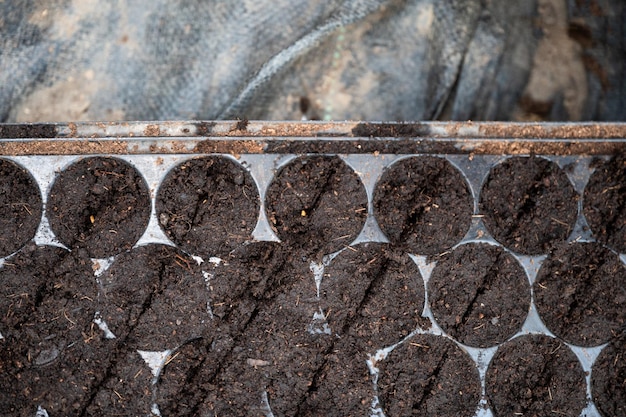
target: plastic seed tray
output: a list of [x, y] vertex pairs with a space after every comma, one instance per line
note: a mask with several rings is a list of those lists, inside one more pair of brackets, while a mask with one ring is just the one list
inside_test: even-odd
[[626, 124], [400, 123], [276, 123], [239, 121], [227, 122], [95, 123], [0, 125], [0, 226], [0, 414], [4, 416], [129, 415], [406, 416], [626, 416]]

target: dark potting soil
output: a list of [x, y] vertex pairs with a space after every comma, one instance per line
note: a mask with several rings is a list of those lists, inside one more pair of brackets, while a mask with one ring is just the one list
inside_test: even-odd
[[266, 207], [269, 221], [280, 240], [294, 249], [307, 251], [311, 253], [326, 254], [332, 253], [347, 246], [357, 237], [363, 226], [367, 215], [367, 197], [365, 189], [358, 176], [350, 167], [337, 156], [305, 156], [291, 161], [278, 172], [267, 190]]
[[428, 282], [429, 302], [435, 320], [450, 336], [464, 344], [477, 347], [488, 347], [497, 345], [505, 341], [520, 330], [527, 316], [531, 299], [529, 282], [522, 267], [515, 258], [500, 247], [484, 244], [466, 244], [458, 247], [440, 259], [436, 265]]
[[382, 177], [377, 184], [374, 196], [374, 212], [381, 229], [393, 245], [411, 253], [426, 255], [432, 255], [444, 252], [462, 239], [469, 228], [473, 207], [472, 195], [462, 174], [444, 158], [425, 156], [407, 158], [395, 163], [384, 171]]
[[555, 163], [540, 157], [511, 157], [492, 169], [482, 189], [480, 199], [480, 211], [484, 216], [483, 220], [487, 228], [496, 240], [515, 252], [530, 255], [537, 255], [547, 253], [553, 245], [567, 239], [573, 228], [577, 215], [577, 202], [578, 196], [567, 176]]
[[584, 214], [595, 238], [621, 253], [626, 253], [626, 181], [626, 155], [619, 155], [606, 162], [599, 164], [590, 178], [584, 193], [583, 204]]
[[[391, 165], [377, 186], [375, 214], [380, 218], [382, 207], [400, 199], [404, 205], [394, 205], [395, 214], [412, 213], [399, 223], [399, 235], [384, 229], [391, 244], [370, 243], [348, 246], [361, 231], [367, 212], [367, 195], [357, 174], [338, 157], [299, 157], [281, 169], [266, 196], [268, 217], [282, 242], [249, 242], [258, 215], [259, 199], [254, 182], [242, 166], [225, 157], [196, 158], [178, 166], [167, 176], [157, 195], [157, 215], [162, 228], [178, 248], [153, 244], [130, 249], [146, 228], [150, 203], [141, 203], [146, 182], [124, 162], [113, 158], [87, 158], [61, 172], [53, 185], [62, 191], [55, 197], [62, 204], [70, 195], [87, 210], [49, 204], [50, 216], [89, 223], [72, 241], [59, 232], [67, 228], [59, 222], [53, 231], [73, 251], [27, 244], [0, 267], [0, 318], [0, 334], [0, 415], [33, 417], [39, 405], [53, 417], [65, 415], [147, 415], [157, 403], [162, 416], [184, 415], [231, 416], [266, 415], [269, 404], [275, 416], [328, 416], [369, 415], [376, 393], [387, 415], [473, 416], [481, 391], [476, 366], [464, 351], [447, 337], [412, 334], [415, 329], [427, 330], [431, 323], [422, 316], [426, 297], [422, 275], [407, 252], [430, 255], [438, 263], [430, 278], [429, 303], [442, 328], [452, 337], [468, 345], [493, 346], [517, 332], [527, 313], [529, 288], [521, 266], [504, 250], [482, 244], [468, 244], [444, 254], [467, 233], [472, 211], [471, 193], [462, 175], [444, 158], [418, 157]], [[533, 346], [516, 355], [509, 341], [499, 348], [491, 375], [509, 374], [529, 379], [531, 388], [549, 386], [548, 398], [555, 395], [551, 384], [570, 386], [556, 377], [563, 374], [579, 389], [579, 363], [553, 358], [569, 349], [546, 336], [538, 345], [549, 344], [548, 353], [532, 356]], [[121, 197], [129, 186], [139, 193], [127, 222], [107, 226], [125, 236], [117, 242], [91, 231], [104, 213], [118, 213], [106, 204], [127, 200]], [[155, 378], [139, 351], [170, 351], [161, 374]], [[521, 384], [513, 378], [492, 382], [490, 400], [514, 388]], [[111, 266], [95, 278], [90, 257], [103, 257], [116, 254]], [[621, 300], [622, 281], [613, 280], [598, 300]], [[517, 361], [525, 361], [528, 354], [534, 367], [543, 359], [547, 370], [516, 374]], [[97, 310], [116, 338], [107, 339], [92, 321]], [[578, 416], [578, 392], [569, 396], [571, 403], [555, 410]], [[447, 205], [459, 210], [442, 221], [429, 215]], [[99, 206], [79, 202], [79, 195], [107, 197]], [[380, 369], [377, 393], [367, 361]], [[370, 355], [401, 342], [385, 359]], [[437, 173], [422, 185], [418, 169]], [[617, 382], [613, 367], [603, 365], [611, 384]], [[318, 288], [313, 271], [326, 263]], [[534, 394], [521, 404], [548, 401]], [[397, 178], [404, 178], [405, 183], [386, 189]], [[412, 199], [428, 196], [417, 209]], [[205, 257], [200, 266], [188, 253]], [[438, 312], [438, 299], [449, 312]], [[321, 257], [342, 249], [333, 259]], [[405, 226], [415, 220], [421, 229]]]
[[182, 163], [169, 172], [159, 188], [156, 203], [156, 207], [159, 223], [169, 238], [182, 249], [190, 253], [204, 257], [225, 255], [246, 240], [250, 240], [257, 221], [259, 208], [259, 194], [253, 178], [242, 166], [230, 159], [219, 156], [208, 156], [190, 160]]
[[390, 353], [385, 360], [377, 364], [380, 370], [378, 383], [380, 403], [387, 416], [422, 416], [469, 417], [474, 415], [479, 403], [481, 391], [478, 371], [471, 358], [449, 339], [442, 336], [424, 335], [415, 335]]
[[556, 335], [569, 343], [580, 346], [596, 346], [607, 342], [621, 332], [626, 324], [626, 267], [615, 253], [604, 247], [599, 243], [572, 243], [562, 245], [551, 252], [541, 267], [533, 287], [537, 310], [548, 328]]
[[422, 317], [424, 306], [424, 283], [418, 268], [408, 255], [394, 250], [388, 244], [367, 243], [353, 246], [340, 253], [325, 270], [320, 287], [320, 313], [324, 318], [321, 327], [336, 338], [332, 348], [310, 389], [311, 393], [301, 409], [302, 416], [333, 416], [368, 415], [373, 400], [372, 377], [366, 361], [380, 349], [400, 342], [418, 327], [424, 329], [430, 328], [430, 321]]
[[39, 187], [29, 172], [15, 163], [4, 159], [0, 159], [0, 231], [0, 257], [5, 257], [16, 251], [34, 237], [41, 220], [42, 210], [42, 200]]
[[4, 337], [0, 359], [0, 415], [31, 416], [40, 404], [52, 415], [78, 415], [86, 403], [93, 385], [103, 378], [101, 370], [102, 350], [100, 332], [92, 321], [96, 310], [97, 289], [91, 268], [91, 262], [84, 251], [79, 250], [72, 252], [56, 247], [28, 244], [19, 252], [5, 261], [0, 273], [0, 314], [2, 318], [0, 331]]
[[513, 339], [499, 348], [491, 362], [486, 375], [486, 394], [495, 417], [518, 415], [533, 417], [541, 417], [551, 415], [578, 417], [586, 404], [585, 374], [575, 354], [562, 341], [541, 335], [528, 335]]
[[619, 416], [626, 415], [626, 333], [623, 332], [620, 336], [615, 338], [600, 354], [595, 363], [592, 370], [592, 384], [591, 388], [594, 401], [596, 406], [604, 417]]
[[174, 348], [191, 339], [202, 336], [211, 318], [207, 305], [209, 300], [205, 280], [196, 262], [186, 254], [171, 246], [151, 244], [142, 246], [120, 255], [109, 269], [99, 277], [102, 289], [101, 300], [101, 314], [109, 329], [119, 340], [137, 349], [145, 351], [161, 351]]
[[153, 381], [154, 377], [139, 353], [135, 350], [121, 346], [121, 350], [108, 353], [113, 360], [108, 364], [106, 377], [91, 395], [87, 406], [83, 415], [90, 416], [149, 416], [152, 403]]
[[119, 159], [107, 157], [90, 157], [78, 161], [58, 174], [48, 196], [46, 213], [53, 231], [58, 239], [69, 248], [85, 248], [92, 258], [106, 258], [131, 248], [144, 232], [148, 223], [151, 208], [150, 195], [146, 182], [136, 169], [126, 162]]

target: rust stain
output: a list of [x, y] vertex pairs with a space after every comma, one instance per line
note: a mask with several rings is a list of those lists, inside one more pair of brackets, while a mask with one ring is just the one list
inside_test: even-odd
[[77, 131], [77, 127], [76, 123], [68, 123], [68, 127], [70, 130], [70, 137], [76, 137], [78, 136]]
[[151, 124], [146, 127], [144, 131], [144, 135], [148, 137], [153, 137], [160, 136], [161, 132], [160, 131], [160, 127], [157, 125]]
[[125, 141], [95, 141], [84, 139], [86, 140], [70, 141], [57, 140], [47, 141], [17, 142], [0, 142], [0, 154], [16, 156], [19, 155], [70, 155], [93, 154], [124, 154], [128, 153], [128, 143]]
[[244, 154], [259, 154], [264, 152], [264, 143], [253, 140], [229, 140], [225, 141], [215, 140], [205, 140], [197, 144], [192, 152], [199, 153], [227, 153], [235, 155]]

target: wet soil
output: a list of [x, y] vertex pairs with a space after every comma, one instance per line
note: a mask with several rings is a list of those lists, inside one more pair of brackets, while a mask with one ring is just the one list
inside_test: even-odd
[[92, 322], [96, 309], [97, 287], [92, 277], [91, 262], [83, 250], [71, 252], [57, 247], [39, 247], [29, 244], [16, 255], [6, 259], [0, 273], [0, 314], [2, 318], [0, 329], [2, 335], [0, 365], [0, 415], [33, 416], [37, 406], [44, 404], [51, 415], [78, 415], [86, 403], [91, 389], [102, 377], [102, 351], [100, 333]]
[[226, 254], [243, 242], [250, 239], [256, 224], [259, 208], [259, 196], [255, 183], [251, 176], [242, 166], [230, 159], [218, 156], [208, 156], [187, 161], [175, 167], [165, 178], [158, 191], [156, 206], [159, 223], [169, 238], [183, 250], [202, 257], [221, 256]]
[[573, 228], [577, 215], [577, 202], [578, 196], [566, 175], [555, 163], [541, 157], [512, 157], [492, 169], [481, 191], [480, 208], [486, 227], [496, 240], [515, 252], [528, 255], [537, 255], [547, 253], [553, 245], [567, 239]]
[[[136, 170], [121, 160], [100, 157], [83, 159], [62, 171], [53, 185], [48, 207], [56, 236], [72, 250], [27, 244], [0, 264], [0, 415], [33, 417], [39, 405], [55, 416], [146, 415], [159, 411], [163, 415], [247, 416], [272, 414], [277, 416], [368, 416], [377, 402], [387, 415], [473, 416], [479, 404], [480, 390], [477, 367], [461, 345], [489, 347], [502, 343], [488, 369], [487, 396], [495, 415], [549, 415], [553, 410], [577, 417], [584, 403], [584, 377], [578, 360], [562, 341], [541, 336], [525, 336], [506, 341], [520, 329], [528, 311], [530, 292], [528, 280], [517, 260], [503, 248], [473, 242], [453, 248], [467, 234], [473, 209], [471, 193], [461, 173], [442, 157], [412, 157], [392, 164], [376, 186], [374, 212], [391, 243], [355, 243], [367, 216], [367, 195], [358, 174], [339, 157], [310, 156], [293, 159], [278, 171], [266, 194], [267, 216], [281, 242], [253, 242], [251, 236], [260, 208], [260, 198], [251, 175], [234, 159], [218, 156], [192, 159], [172, 169], [156, 195], [157, 219], [175, 246], [152, 244], [132, 248], [146, 228], [151, 204], [145, 182]], [[538, 240], [549, 253], [533, 288], [540, 316], [557, 336], [574, 344], [593, 346], [613, 340], [595, 370], [594, 393], [606, 415], [621, 415], [620, 402], [611, 405], [607, 391], [620, 400], [621, 348], [615, 341], [624, 325], [623, 265], [615, 254], [598, 243], [561, 244], [569, 233]], [[576, 207], [575, 192], [564, 199], [551, 187], [563, 174], [547, 163], [535, 179], [533, 203], [541, 206], [544, 190], [553, 203], [566, 201]], [[435, 319], [449, 337], [420, 334], [433, 324], [424, 316], [427, 299]], [[143, 355], [161, 352], [164, 368], [154, 376]], [[435, 268], [429, 278], [421, 274], [417, 258], [408, 254], [426, 255]], [[526, 158], [520, 167], [542, 165], [542, 158]], [[105, 322], [109, 333], [98, 328], [95, 317]], [[567, 217], [558, 210], [552, 216], [561, 221]], [[101, 218], [105, 213], [120, 223]]]
[[466, 244], [458, 247], [440, 259], [433, 271], [428, 283], [429, 303], [435, 320], [450, 336], [464, 344], [476, 347], [486, 347], [495, 346], [505, 341], [521, 329], [530, 308], [530, 285], [523, 269], [514, 257], [500, 247], [483, 244]]
[[0, 257], [8, 256], [16, 251], [33, 238], [41, 221], [42, 207], [42, 200], [39, 188], [34, 179], [28, 171], [11, 161], [0, 159], [0, 231]]
[[533, 286], [536, 306], [540, 315], [547, 326], [554, 334], [572, 344], [580, 346], [597, 346], [605, 343], [619, 334], [626, 324], [626, 267], [615, 253], [597, 243], [572, 243], [562, 245], [554, 250], [543, 263]]
[[624, 179], [626, 175], [626, 155], [621, 154], [606, 162], [597, 164], [595, 171], [591, 176], [585, 189], [583, 201], [584, 214], [595, 238], [620, 253], [626, 253], [626, 183]]
[[626, 415], [626, 333], [622, 332], [620, 336], [614, 339], [601, 353], [597, 359], [592, 370], [592, 396], [596, 406], [604, 417]]
[[474, 415], [478, 406], [481, 391], [478, 371], [470, 357], [453, 342], [445, 337], [428, 335], [416, 335], [390, 353], [389, 357], [378, 365], [380, 369], [379, 385], [379, 397], [383, 409], [388, 416], [424, 416], [469, 417]]
[[47, 215], [52, 229], [58, 239], [69, 248], [85, 248], [92, 258], [106, 258], [131, 248], [144, 232], [150, 215], [150, 194], [146, 182], [136, 169], [126, 162], [119, 159], [106, 157], [93, 157], [80, 160], [59, 173], [52, 186], [47, 201]]
[[326, 254], [332, 253], [349, 245], [358, 235], [364, 224], [367, 213], [367, 197], [366, 192], [357, 174], [337, 156], [309, 156], [295, 159], [279, 170], [267, 191], [266, 203], [268, 218], [274, 230], [282, 242], [298, 250], [304, 250], [311, 253]]
[[486, 379], [486, 395], [495, 417], [518, 415], [537, 417], [550, 415], [579, 416], [586, 403], [585, 374], [575, 354], [560, 340], [541, 335], [526, 335], [509, 341], [499, 348], [488, 369]]
[[462, 239], [469, 227], [473, 208], [473, 202], [471, 193], [463, 175], [446, 160], [438, 157], [411, 157], [397, 162], [386, 169], [376, 187], [374, 198], [374, 213], [382, 230], [392, 244], [410, 253], [425, 255], [439, 254], [447, 250]]

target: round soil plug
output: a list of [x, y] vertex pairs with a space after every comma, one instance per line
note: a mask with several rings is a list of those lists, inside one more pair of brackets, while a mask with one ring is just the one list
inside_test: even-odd
[[280, 170], [268, 188], [266, 200], [268, 217], [274, 230], [282, 242], [296, 250], [303, 250], [309, 253], [329, 254], [347, 246], [357, 237], [363, 226], [367, 215], [367, 197], [366, 192], [357, 174], [337, 156], [310, 156], [295, 159]]
[[368, 356], [360, 347], [360, 341], [351, 337], [347, 337], [334, 344], [331, 352], [325, 356], [325, 361], [323, 366], [317, 373], [305, 402], [298, 409], [298, 416], [310, 417], [370, 416], [372, 403], [375, 395], [372, 377], [367, 364]]
[[562, 245], [553, 251], [544, 262], [539, 272], [533, 287], [538, 312], [549, 329], [556, 335], [569, 343], [580, 346], [596, 346], [605, 343], [620, 332], [626, 324], [626, 267], [615, 253], [597, 243], [572, 243]]
[[494, 238], [515, 252], [528, 255], [537, 255], [547, 253], [554, 244], [566, 240], [572, 231], [577, 215], [577, 195], [571, 183], [564, 172], [554, 163], [546, 159], [535, 157], [512, 157], [492, 169], [482, 189], [480, 200], [480, 212], [484, 214], [484, 223]]
[[155, 416], [151, 412], [152, 408], [153, 376], [151, 369], [138, 352], [123, 346], [121, 351], [116, 352], [116, 364], [108, 369], [107, 377], [98, 387], [84, 413], [79, 415], [94, 416]]
[[601, 353], [596, 360], [592, 370], [592, 394], [595, 405], [600, 411], [603, 417], [626, 416], [626, 333], [622, 333], [619, 337], [614, 339]]
[[505, 341], [521, 329], [529, 310], [531, 298], [530, 285], [522, 267], [515, 258], [500, 247], [484, 244], [467, 244], [458, 247], [450, 253], [445, 255], [437, 264], [428, 282], [429, 301], [435, 320], [448, 334], [463, 344], [483, 348], [497, 345]]
[[106, 258], [131, 248], [143, 234], [147, 226], [151, 209], [149, 189], [145, 181], [136, 169], [129, 164], [119, 159], [106, 157], [92, 157], [80, 160], [62, 171], [55, 180], [48, 197], [46, 213], [53, 231], [61, 242], [71, 248], [86, 248], [91, 258]]
[[386, 416], [390, 417], [409, 416], [470, 417], [476, 413], [480, 398], [481, 390], [478, 370], [471, 358], [449, 339], [441, 336], [425, 335], [415, 335], [390, 353], [384, 361], [377, 364], [380, 370], [378, 384], [380, 401]]
[[36, 182], [27, 170], [8, 160], [0, 159], [0, 231], [0, 257], [8, 256], [22, 247], [27, 242], [34, 237], [41, 220], [42, 210], [42, 200], [39, 188]]
[[521, 415], [529, 417], [542, 417], [552, 415], [579, 416], [586, 403], [586, 391], [585, 374], [575, 354], [562, 341], [541, 335], [530, 335], [519, 337], [506, 343], [499, 348], [490, 365], [486, 377], [486, 394], [495, 417]]
[[430, 328], [429, 320], [421, 316], [424, 306], [425, 291], [422, 277], [416, 265], [408, 255], [391, 249], [388, 244], [366, 243], [351, 247], [339, 254], [325, 270], [320, 287], [320, 305], [327, 314], [326, 321], [331, 332], [342, 338], [348, 336], [356, 340], [364, 351], [374, 354], [377, 350], [397, 343], [417, 328]]
[[198, 266], [192, 258], [171, 246], [152, 244], [136, 248], [119, 256], [110, 268], [105, 271], [100, 278], [103, 292], [101, 314], [109, 329], [119, 341], [138, 349], [146, 351], [161, 351], [174, 348], [193, 338], [201, 336], [207, 329], [211, 319], [207, 307], [209, 296], [205, 281]]
[[89, 399], [91, 389], [101, 379], [100, 370], [106, 354], [101, 348], [100, 331], [92, 322], [95, 313], [97, 292], [96, 283], [91, 270], [91, 262], [87, 255], [51, 246], [39, 247], [29, 243], [14, 256], [6, 260], [0, 271], [0, 315], [2, 319], [0, 330], [4, 338], [1, 342], [0, 375], [0, 409], [4, 415], [34, 416], [39, 405], [53, 415], [79, 415]]
[[585, 189], [583, 201], [584, 214], [595, 237], [618, 252], [626, 254], [626, 155], [620, 155], [598, 166], [592, 175]]
[[251, 235], [256, 225], [259, 209], [259, 196], [257, 188], [251, 175], [239, 164], [229, 158], [218, 156], [209, 156], [186, 161], [174, 168], [166, 177], [160, 187], [156, 201], [156, 207], [160, 225], [170, 239], [185, 251], [204, 257], [227, 255], [231, 250], [245, 241], [253, 239]]
[[377, 185], [374, 196], [374, 211], [379, 225], [392, 244], [412, 253], [424, 255], [432, 255], [444, 252], [462, 239], [470, 226], [473, 205], [471, 192], [462, 174], [446, 159], [426, 156], [403, 159], [386, 169]]

